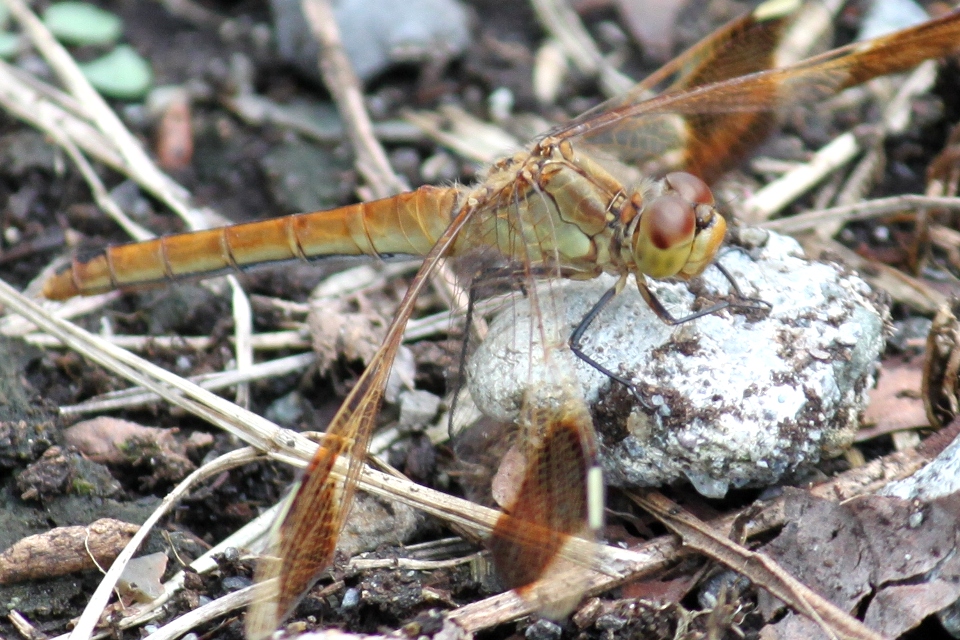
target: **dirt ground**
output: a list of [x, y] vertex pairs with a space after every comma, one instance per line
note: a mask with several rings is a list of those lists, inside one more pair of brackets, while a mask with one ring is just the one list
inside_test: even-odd
[[[193, 151], [185, 166], [167, 171], [202, 205], [231, 221], [238, 222], [353, 203], [364, 184], [354, 167], [350, 143], [335, 138], [324, 145], [277, 124], [248, 124], [230, 104], [241, 82], [277, 105], [307, 103], [331, 125], [337, 119], [328, 94], [319, 83], [280, 60], [271, 45], [271, 14], [263, 2], [180, 4], [123, 0], [96, 3], [122, 17], [125, 39], [152, 64], [156, 84], [188, 88]], [[127, 386], [127, 382], [69, 350], [2, 336], [0, 347], [0, 550], [56, 527], [85, 526], [104, 517], [139, 525], [174, 485], [199, 465], [240, 446], [236, 438], [160, 401], [124, 410], [61, 414], [60, 408]], [[500, 124], [522, 139], [532, 136], [529, 113], [553, 126], [604, 100], [596, 79], [572, 72], [551, 105], [539, 103], [530, 81], [544, 34], [529, 3], [469, 0], [470, 44], [453, 58], [393, 66], [365, 83], [365, 97], [375, 122], [396, 125], [397, 134], [383, 134], [391, 167], [413, 186], [475, 179], [483, 165], [443, 149], [400, 119], [404, 109], [434, 111], [453, 105], [489, 122], [493, 90], [509, 91], [513, 114]], [[46, 136], [5, 112], [0, 115], [0, 201], [3, 205], [0, 279], [22, 291], [58, 256], [128, 240], [122, 230], [101, 213], [77, 168]], [[593, 638], [754, 637], [778, 612], [772, 598], [709, 563], [686, 556], [654, 581], [616, 589], [561, 623], [526, 618], [481, 632], [482, 637]], [[355, 569], [343, 559], [296, 612], [303, 629], [335, 627], [359, 634], [400, 630], [411, 637], [439, 631], [439, 613], [499, 592], [498, 580], [481, 560], [422, 572], [395, 568]], [[188, 283], [174, 288], [127, 293], [74, 322], [95, 333], [174, 338], [140, 345], [140, 355], [182, 376], [216, 372], [235, 366], [229, 291]], [[166, 578], [278, 501], [296, 475], [292, 468], [274, 461], [249, 464], [220, 474], [183, 499], [148, 538], [139, 555], [167, 553]], [[955, 190], [960, 73], [955, 63], [942, 68], [936, 87], [915, 100], [911, 126], [883, 143], [886, 161], [863, 197], [925, 192], [934, 158]], [[883, 366], [902, 385], [882, 389], [876, 416], [919, 416], [919, 422], [894, 426], [880, 419], [856, 445], [856, 453], [823, 463], [811, 476], [822, 480], [915, 443], [901, 432], [930, 434], [919, 397], [920, 356], [932, 309], [895, 295], [893, 338]], [[899, 269], [944, 297], [958, 294], [957, 259], [911, 212], [850, 225], [838, 237], [873, 269]], [[299, 431], [322, 431], [360, 374], [369, 351], [332, 353], [331, 361], [254, 383], [250, 386], [249, 409]], [[245, 273], [239, 279], [253, 300], [255, 333], [301, 331], [301, 338], [260, 353], [273, 359], [310, 350], [303, 307], [312, 289], [342, 264], [296, 265]], [[31, 623], [37, 639], [67, 632], [101, 579], [100, 571], [89, 569], [55, 577], [37, 575], [17, 582], [0, 579], [0, 611], [19, 613]], [[387, 449], [389, 461], [419, 483], [471, 498], [476, 484], [447, 443], [432, 445], [420, 428]], [[783, 132], [764, 146], [760, 155], [795, 161], [857, 123], [874, 120], [882, 107], [871, 101], [862, 107], [788, 116]], [[620, 70], [639, 79], [659, 66], [635, 42], [614, 2], [573, 2], [600, 47], [617, 51]], [[252, 583], [252, 559], [232, 556], [207, 575], [192, 575], [153, 628], [192, 608]], [[416, 389], [444, 399], [461, 350], [458, 335], [442, 335], [412, 343]], [[160, 235], [185, 228], [161, 203], [124, 183], [126, 178], [98, 163], [97, 173], [139, 223]], [[687, 6], [667, 25], [674, 37], [662, 46], [676, 53], [748, 7], [746, 3], [716, 0], [700, 11]], [[385, 518], [408, 545], [433, 542], [455, 535], [435, 521], [375, 501], [365, 523]], [[375, 333], [390, 317], [414, 270], [408, 269], [370, 289], [356, 305]], [[610, 506], [616, 513], [605, 534], [631, 543], [667, 532], [663, 526], [614, 493]], [[840, 508], [793, 494], [788, 507], [818, 522], [856, 522], [880, 538], [877, 511]], [[724, 500], [699, 499], [689, 487], [674, 487], [671, 495], [702, 516], [728, 514], [760, 497], [761, 490], [734, 491]], [[157, 120], [141, 103], [111, 102], [127, 127], [157, 155]], [[242, 638], [242, 612], [236, 611], [193, 630], [199, 637]], [[728, 193], [747, 193], [771, 174], [749, 163], [734, 173]], [[847, 42], [864, 16], [860, 2], [836, 17], [836, 44]], [[418, 557], [418, 547], [399, 548], [384, 536], [372, 558]], [[925, 615], [906, 637], [946, 637], [940, 624]], [[944, 499], [926, 511], [930, 522], [948, 522], [956, 502]], [[120, 454], [98, 458], [83, 446], [113, 438]], [[783, 564], [816, 584], [818, 577], [802, 573], [819, 559], [790, 557]], [[478, 549], [464, 542], [423, 558], [465, 557]], [[417, 309], [421, 317], [443, 309], [438, 294], [428, 294]], [[820, 190], [793, 205], [793, 212], [826, 205]], [[9, 639], [22, 634], [6, 615], [0, 621], [0, 635]], [[78, 421], [104, 417], [115, 421], [67, 433]], [[388, 403], [381, 423], [394, 427], [402, 409]], [[956, 214], [936, 215], [936, 229], [956, 229]], [[795, 545], [812, 547], [809, 530], [793, 531]], [[27, 69], [38, 69], [36, 54], [16, 60]], [[146, 634], [145, 630], [113, 630], [118, 637]], [[73, 52], [80, 60], [94, 54], [82, 48]], [[209, 337], [200, 347], [186, 338]], [[824, 188], [840, 189], [841, 177]], [[782, 537], [773, 548], [790, 546]]]

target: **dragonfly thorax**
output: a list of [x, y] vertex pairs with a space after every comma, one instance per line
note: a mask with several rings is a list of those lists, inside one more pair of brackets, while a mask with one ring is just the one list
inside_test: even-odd
[[644, 197], [639, 214], [624, 230], [625, 239], [624, 246], [629, 248], [636, 271], [654, 278], [677, 277], [685, 280], [700, 274], [711, 263], [725, 236], [726, 223], [714, 206], [714, 199], [709, 187], [699, 178], [687, 172], [672, 172], [661, 181], [659, 191]]

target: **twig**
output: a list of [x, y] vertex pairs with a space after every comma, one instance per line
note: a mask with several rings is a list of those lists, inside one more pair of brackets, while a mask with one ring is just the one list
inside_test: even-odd
[[919, 207], [938, 208], [953, 211], [960, 211], [960, 197], [936, 197], [911, 194], [903, 195], [864, 201], [825, 209], [809, 211], [798, 215], [771, 221], [761, 222], [758, 226], [781, 233], [788, 234], [804, 233], [815, 229], [823, 222], [839, 222], [844, 223], [867, 220]]
[[[188, 192], [159, 170], [136, 140], [102, 98], [90, 85], [70, 55], [53, 37], [42, 22], [34, 15], [22, 0], [5, 0], [11, 11], [40, 52], [44, 55], [78, 103], [75, 108], [87, 117], [118, 153], [129, 175], [136, 176], [155, 195], [181, 217], [191, 229], [206, 228], [207, 224], [206, 215], [190, 206]], [[57, 120], [46, 121], [46, 129], [61, 142], [87, 178], [98, 202], [106, 202], [107, 211], [120, 210], [105, 197], [105, 191], [71, 142], [70, 137], [63, 134]], [[234, 314], [239, 328], [251, 323], [249, 304], [245, 301], [233, 276], [228, 276], [228, 280], [234, 288]], [[150, 234], [133, 223], [124, 225], [138, 239], [146, 239]], [[252, 359], [247, 352], [238, 350], [237, 361], [240, 366]], [[238, 349], [245, 347], [242, 338], [238, 343]], [[240, 317], [244, 312], [248, 317], [244, 320]]]
[[[744, 203], [743, 210], [747, 218], [754, 223], [767, 219], [784, 208], [822, 180], [826, 175], [851, 161], [861, 150], [861, 146], [854, 133], [848, 132], [839, 136], [815, 153], [809, 162], [780, 177], [757, 192]], [[886, 107], [877, 135], [878, 140], [889, 134], [905, 127], [910, 114], [909, 105], [912, 98], [928, 90], [935, 78], [934, 63], [927, 61], [914, 70], [902, 84], [895, 98]]]
[[337, 104], [348, 135], [356, 154], [356, 166], [370, 186], [376, 198], [382, 198], [408, 190], [408, 186], [391, 170], [386, 154], [374, 135], [372, 126], [364, 104], [359, 82], [344, 51], [336, 21], [328, 0], [302, 0], [302, 7], [313, 34], [320, 45], [319, 69], [326, 85]]
[[[108, 302], [117, 298], [119, 294], [115, 292], [89, 297], [78, 297], [61, 304], [49, 303], [49, 314], [54, 317], [65, 320], [82, 316], [101, 307]], [[0, 319], [0, 335], [11, 337], [21, 337], [37, 330], [37, 326], [22, 317], [14, 315], [7, 315]]]
[[483, 554], [474, 553], [467, 556], [443, 560], [423, 560], [407, 558], [375, 558], [371, 559], [359, 558], [352, 558], [347, 565], [348, 571], [364, 571], [376, 569], [399, 569], [423, 571], [431, 571], [455, 567], [474, 562]]
[[404, 110], [403, 115], [406, 120], [419, 128], [428, 136], [440, 144], [452, 150], [463, 158], [483, 163], [491, 163], [506, 153], [512, 152], [521, 147], [521, 141], [500, 127], [480, 120], [458, 107], [449, 105], [440, 108], [439, 112]]
[[751, 224], [756, 224], [767, 219], [787, 206], [818, 183], [827, 175], [850, 161], [861, 149], [854, 133], [847, 132], [839, 136], [816, 152], [809, 161], [768, 184], [744, 202], [743, 209], [743, 218]]
[[92, 635], [96, 625], [124, 569], [152, 528], [195, 484], [233, 468], [253, 461], [262, 455], [251, 448], [244, 448], [224, 455], [196, 470], [183, 480], [166, 496], [158, 507], [143, 524], [114, 562], [93, 594], [70, 635], [70, 640], [88, 640]]
[[13, 610], [8, 615], [9, 620], [16, 630], [27, 640], [41, 640], [47, 636], [38, 630], [21, 614], [17, 611]]
[[142, 640], [174, 640], [192, 631], [205, 623], [248, 605], [253, 601], [256, 591], [262, 586], [258, 584], [249, 586], [222, 596], [182, 615], [147, 636]]
[[588, 33], [581, 20], [565, 0], [532, 0], [532, 5], [542, 25], [559, 42], [565, 53], [581, 73], [590, 76], [598, 75], [603, 92], [609, 97], [619, 95], [629, 90], [635, 83], [632, 79], [613, 68], [606, 60]]
[[[250, 370], [253, 366], [253, 351], [252, 336], [253, 332], [252, 309], [250, 302], [235, 278], [229, 278], [232, 294], [232, 305], [234, 324], [236, 371], [242, 373]], [[250, 398], [250, 386], [246, 381], [237, 385], [235, 396], [235, 403], [245, 408], [249, 408]]]
[[863, 640], [882, 640], [881, 636], [794, 578], [769, 557], [748, 550], [725, 537], [681, 507], [657, 492], [651, 491], [644, 495], [631, 491], [626, 494], [638, 505], [655, 516], [668, 528], [681, 537], [683, 544], [748, 577], [755, 584], [762, 586], [800, 613], [812, 619], [830, 637], [859, 638]]
[[21, 72], [0, 60], [0, 103], [11, 114], [52, 135], [58, 130], [63, 131], [74, 145], [106, 165], [129, 176], [148, 192], [161, 199], [171, 197], [171, 191], [178, 198], [185, 193], [182, 187], [168, 180], [163, 188], [159, 189], [124, 160], [108, 137], [91, 125], [88, 119], [77, 114], [76, 109], [82, 109], [72, 98], [34, 79], [27, 81]]
[[[189, 336], [163, 335], [159, 336], [116, 334], [103, 338], [119, 347], [132, 351], [144, 351], [155, 348], [170, 349], [188, 349], [199, 351], [211, 348], [217, 344], [216, 340], [207, 336]], [[311, 345], [305, 329], [257, 333], [250, 336], [250, 345], [256, 351], [272, 351], [292, 349], [308, 349]], [[62, 348], [66, 346], [54, 337], [41, 333], [27, 333], [37, 329], [33, 326], [26, 326], [22, 319], [15, 318], [22, 321], [18, 323], [4, 323], [0, 328], [0, 335], [17, 336], [34, 345], [52, 348]], [[71, 315], [57, 313], [56, 317], [66, 319], [80, 315], [91, 307], [99, 308], [103, 302], [81, 307], [77, 312]], [[90, 300], [87, 298], [79, 298], [75, 300]], [[9, 317], [5, 320], [15, 319]]]
[[69, 91], [80, 103], [99, 131], [110, 140], [126, 163], [151, 186], [151, 190], [192, 228], [203, 228], [204, 222], [186, 203], [185, 192], [180, 186], [175, 192], [173, 181], [157, 169], [139, 143], [129, 132], [103, 99], [90, 85], [70, 55], [56, 40], [43, 24], [22, 0], [4, 0], [26, 34], [51, 65]]
[[[272, 528], [283, 504], [282, 502], [268, 509], [190, 563], [190, 569], [200, 574], [210, 572], [218, 566], [216, 558], [230, 549], [245, 549], [251, 552], [260, 552], [265, 544], [265, 538]], [[121, 629], [128, 629], [157, 618], [162, 612], [161, 608], [182, 588], [185, 580], [185, 573], [180, 571], [164, 583], [164, 592], [152, 601], [139, 606], [135, 613], [118, 621], [117, 626]], [[55, 640], [66, 640], [65, 636]]]
[[[211, 391], [249, 382], [278, 376], [297, 371], [301, 371], [315, 361], [316, 357], [313, 353], [305, 353], [275, 360], [254, 364], [242, 370], [230, 370], [187, 378], [203, 388]], [[66, 417], [142, 406], [160, 399], [158, 395], [138, 387], [106, 393], [75, 405], [60, 406], [60, 415]]]
[[52, 126], [46, 130], [68, 154], [80, 171], [86, 181], [97, 204], [130, 236], [136, 240], [146, 240], [152, 238], [154, 234], [128, 217], [115, 202], [86, 158], [63, 130], [56, 126]]

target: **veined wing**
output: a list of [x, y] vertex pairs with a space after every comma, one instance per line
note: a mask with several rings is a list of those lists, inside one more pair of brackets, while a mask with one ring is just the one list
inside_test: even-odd
[[[802, 0], [769, 0], [749, 13], [728, 23], [668, 62], [625, 94], [611, 98], [582, 114], [551, 133], [557, 137], [583, 138], [583, 132], [599, 125], [595, 123], [613, 112], [626, 111], [660, 93], [680, 92], [774, 68], [780, 66], [779, 53], [784, 34], [797, 16], [803, 4]], [[757, 140], [770, 131], [774, 121], [769, 113], [754, 112], [750, 114], [716, 114], [708, 120], [694, 118], [635, 122], [634, 137], [643, 141], [628, 150], [614, 139], [606, 145], [594, 143], [598, 147], [611, 147], [620, 161], [650, 166], [656, 160], [660, 174], [673, 169], [690, 170], [694, 164], [682, 160], [688, 152], [683, 150], [687, 141], [708, 139], [717, 132], [730, 131], [730, 139], [738, 139], [734, 132], [755, 131]], [[693, 172], [708, 182], [730, 168], [739, 156], [734, 149], [727, 154], [710, 155], [710, 165], [702, 161], [698, 167], [703, 173]]]
[[531, 392], [522, 411], [520, 428], [525, 435], [522, 441], [526, 470], [522, 481], [516, 488], [516, 497], [504, 510], [487, 545], [499, 574], [506, 585], [534, 604], [542, 615], [556, 618], [568, 614], [581, 600], [586, 584], [575, 581], [578, 574], [567, 571], [574, 564], [589, 567], [594, 556], [594, 543], [603, 522], [604, 495], [602, 476], [597, 464], [594, 428], [581, 393], [572, 379], [563, 381], [561, 396], [553, 406], [545, 407], [536, 400], [537, 394]]
[[[696, 64], [700, 60], [732, 58], [734, 68], [749, 69], [749, 65], [710, 38], [696, 47], [700, 54], [691, 55], [693, 70], [663, 94], [646, 100], [646, 82], [623, 97], [614, 98], [554, 132], [553, 136], [596, 151], [598, 158], [614, 158], [620, 162], [637, 165], [649, 175], [659, 175], [672, 170], [686, 170], [709, 181], [731, 167], [767, 135], [773, 113], [789, 105], [815, 102], [876, 77], [908, 70], [926, 60], [944, 57], [960, 51], [960, 11], [954, 11], [940, 18], [866, 42], [856, 43], [781, 68], [762, 70], [775, 61], [775, 52], [769, 52], [774, 36], [782, 30], [790, 15], [778, 15], [733, 29], [727, 36], [741, 35], [748, 51], [754, 51], [762, 63], [750, 74], [737, 77], [723, 71], [724, 65], [711, 72], [710, 67]], [[670, 74], [657, 72], [657, 81]]]
[[416, 300], [443, 256], [448, 252], [462, 228], [477, 211], [466, 204], [459, 212], [426, 256], [424, 262], [403, 298], [389, 327], [383, 343], [329, 425], [301, 481], [293, 490], [288, 507], [275, 525], [268, 555], [257, 568], [257, 581], [267, 585], [249, 611], [245, 622], [247, 638], [257, 640], [269, 636], [290, 613], [316, 580], [320, 573], [332, 564], [337, 541], [350, 509], [390, 372], [408, 320], [413, 312]]

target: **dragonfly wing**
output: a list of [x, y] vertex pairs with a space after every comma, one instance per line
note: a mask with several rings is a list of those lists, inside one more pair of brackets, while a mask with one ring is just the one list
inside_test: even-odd
[[526, 470], [513, 503], [505, 507], [488, 544], [499, 574], [506, 584], [535, 605], [542, 615], [554, 618], [564, 616], [578, 604], [586, 584], [578, 584], [574, 573], [567, 571], [573, 563], [589, 567], [593, 557], [591, 552], [602, 518], [592, 514], [602, 514], [603, 494], [596, 459], [592, 422], [581, 397], [575, 391], [564, 398], [561, 405], [552, 409], [530, 405], [524, 409], [523, 423]]
[[[790, 104], [815, 102], [878, 76], [905, 71], [928, 59], [943, 57], [960, 51], [960, 12], [955, 11], [945, 16], [893, 34], [862, 43], [855, 43], [791, 65], [730, 78], [726, 73], [713, 75], [704, 69], [696, 71], [679, 85], [652, 99], [644, 100], [631, 92], [632, 102], [618, 98], [612, 107], [596, 111], [556, 134], [581, 143], [599, 155], [638, 165], [656, 175], [679, 169], [689, 171], [709, 180], [725, 171], [765, 137], [775, 112]], [[761, 47], [765, 41], [761, 37], [755, 45]], [[766, 65], [773, 60], [767, 55]]]
[[256, 579], [263, 586], [246, 617], [246, 635], [249, 640], [259, 640], [269, 636], [292, 611], [324, 570], [332, 564], [337, 541], [350, 509], [390, 372], [407, 323], [415, 307], [416, 300], [440, 260], [450, 249], [464, 225], [477, 211], [469, 206], [463, 206], [436, 244], [425, 257], [424, 262], [403, 298], [389, 327], [383, 344], [374, 356], [325, 432], [318, 449], [293, 493], [287, 508], [274, 529], [266, 557], [258, 567]]
[[560, 265], [565, 236], [562, 215], [551, 216], [544, 213], [556, 206], [549, 193], [551, 188], [521, 179], [500, 191], [489, 211], [483, 212], [498, 224], [472, 229], [470, 235], [479, 245], [499, 245], [508, 267], [525, 286], [510, 288], [523, 291], [522, 298], [498, 320], [510, 325], [511, 352], [517, 356], [517, 380], [524, 382], [527, 390], [520, 401], [518, 415], [488, 415], [493, 419], [517, 422], [517, 447], [525, 460], [524, 469], [499, 520], [488, 543], [497, 572], [508, 587], [514, 588], [543, 614], [553, 617], [564, 615], [578, 602], [586, 584], [578, 585], [577, 576], [587, 576], [587, 572], [568, 572], [571, 565], [592, 566], [603, 509], [602, 479], [596, 464], [595, 431], [575, 372], [576, 360], [568, 346], [570, 331]]
[[792, 23], [803, 3], [798, 0], [771, 0], [715, 31], [649, 76], [627, 93], [603, 102], [550, 134], [557, 137], [581, 138], [603, 153], [613, 153], [620, 161], [641, 167], [651, 175], [661, 175], [671, 170], [692, 170], [708, 181], [731, 167], [739, 157], [735, 150], [719, 154], [713, 149], [692, 163], [688, 148], [689, 142], [709, 140], [719, 132], [728, 132], [726, 139], [741, 139], [732, 132], [750, 130], [762, 137], [774, 122], [764, 114], [756, 113], [746, 119], [743, 114], [722, 113], [696, 119], [664, 114], [634, 120], [599, 130], [595, 121], [600, 116], [625, 111], [654, 97], [657, 92], [679, 92], [776, 67], [784, 34]]

